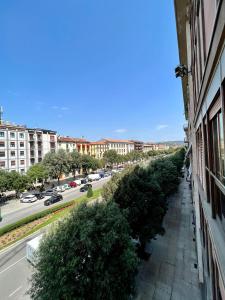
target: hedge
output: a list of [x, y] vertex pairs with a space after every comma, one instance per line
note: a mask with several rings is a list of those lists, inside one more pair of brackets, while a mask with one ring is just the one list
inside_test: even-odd
[[[86, 200], [87, 199], [83, 196], [82, 196], [78, 198], [62, 204], [60, 204], [51, 208], [49, 208], [40, 212], [30, 215], [29, 216], [19, 220], [19, 221], [12, 223], [1, 228], [0, 229], [0, 237], [5, 234], [11, 231], [29, 223], [36, 220], [46, 216], [59, 210], [79, 203], [84, 200]], [[99, 190], [95, 190], [96, 193], [98, 191], [102, 189], [100, 189]]]

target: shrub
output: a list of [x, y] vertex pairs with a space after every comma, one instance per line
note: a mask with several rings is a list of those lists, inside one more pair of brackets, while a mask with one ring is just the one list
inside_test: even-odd
[[93, 197], [93, 192], [92, 187], [89, 187], [87, 193], [87, 198], [89, 198]]

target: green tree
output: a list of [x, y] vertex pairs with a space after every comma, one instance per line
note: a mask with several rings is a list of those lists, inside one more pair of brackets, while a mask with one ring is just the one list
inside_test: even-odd
[[103, 299], [112, 300], [116, 299], [125, 300], [130, 298], [134, 291], [134, 280], [138, 261], [129, 234], [129, 227], [125, 218], [118, 208], [116, 204], [111, 202], [104, 204], [97, 204], [90, 206], [83, 205], [71, 213], [69, 217], [64, 219], [50, 234], [46, 236], [40, 246], [38, 258], [34, 274], [32, 278], [32, 285], [30, 291], [31, 298], [35, 300], [53, 299], [56, 300], [72, 300], [77, 299], [84, 300], [101, 300]]
[[80, 169], [82, 166], [82, 159], [80, 153], [75, 150], [71, 153], [70, 154], [70, 168], [73, 174], [73, 175], [75, 179], [76, 171], [80, 170]]
[[60, 149], [56, 152], [50, 152], [46, 154], [42, 162], [46, 167], [50, 176], [57, 179], [59, 185], [60, 178], [61, 178], [63, 174], [68, 174], [70, 170], [70, 159], [68, 154], [65, 150], [61, 149]]
[[92, 187], [89, 187], [87, 193], [87, 198], [91, 198], [93, 196], [93, 192]]
[[27, 172], [27, 175], [30, 179], [32, 183], [35, 183], [36, 181], [40, 181], [42, 182], [48, 178], [49, 174], [47, 168], [41, 163], [37, 163], [29, 168]]
[[114, 150], [109, 150], [104, 152], [103, 157], [107, 165], [108, 164], [110, 167], [114, 166], [112, 165], [118, 163], [119, 157], [116, 151]]
[[87, 174], [89, 169], [95, 170], [99, 168], [99, 163], [98, 159], [95, 158], [89, 155], [84, 154], [84, 155], [81, 156], [81, 166], [84, 172], [85, 173]]
[[29, 179], [27, 175], [23, 175], [15, 171], [10, 171], [12, 172], [8, 172], [8, 177], [7, 175], [8, 183], [8, 190], [15, 190], [18, 198], [19, 194], [29, 187], [30, 183]]
[[2, 193], [10, 189], [9, 176], [8, 172], [9, 174], [9, 172], [2, 170], [0, 170], [0, 192]]

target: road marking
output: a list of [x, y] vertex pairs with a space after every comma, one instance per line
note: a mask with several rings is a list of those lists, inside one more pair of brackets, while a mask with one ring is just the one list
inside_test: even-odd
[[15, 265], [26, 257], [25, 255], [24, 257], [23, 257], [11, 265], [9, 266], [5, 269], [1, 271], [0, 270], [0, 275], [11, 268]]
[[10, 298], [11, 297], [23, 287], [21, 286], [18, 287], [18, 288], [11, 293], [8, 297]]

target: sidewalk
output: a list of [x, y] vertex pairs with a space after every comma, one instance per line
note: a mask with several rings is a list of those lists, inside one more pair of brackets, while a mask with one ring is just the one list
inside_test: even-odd
[[153, 240], [151, 244], [152, 254], [149, 260], [141, 264], [139, 273], [137, 277], [137, 295], [136, 300], [198, 300], [202, 299], [200, 287], [198, 283], [198, 272], [194, 265], [197, 264], [197, 258], [196, 254], [192, 221], [192, 213], [193, 207], [191, 203], [191, 192], [187, 182], [183, 179], [179, 187], [178, 193], [172, 196], [169, 202], [169, 208], [164, 220], [164, 227], [166, 231], [165, 236], [157, 236], [157, 240]]

